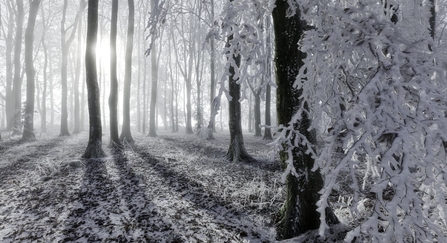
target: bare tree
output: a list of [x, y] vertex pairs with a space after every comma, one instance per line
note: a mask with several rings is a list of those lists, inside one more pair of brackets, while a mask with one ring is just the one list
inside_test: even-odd
[[30, 2], [30, 9], [29, 13], [28, 22], [25, 34], [25, 62], [26, 66], [27, 86], [27, 97], [25, 111], [25, 117], [24, 128], [22, 136], [22, 141], [30, 141], [35, 140], [34, 127], [34, 116], [35, 82], [35, 71], [33, 63], [33, 52], [34, 30], [38, 9], [41, 0], [34, 0]]
[[134, 4], [134, 0], [128, 0], [129, 13], [128, 18], [127, 41], [126, 51], [125, 66], [124, 94], [123, 97], [123, 122], [120, 140], [125, 140], [130, 143], [134, 142], [131, 132], [130, 123], [130, 100], [131, 80], [131, 76], [132, 68], [131, 70], [132, 60], [133, 43], [134, 27], [134, 11], [135, 13]]
[[70, 136], [68, 125], [68, 120], [67, 97], [67, 75], [68, 55], [69, 49], [71, 44], [74, 39], [80, 15], [82, 11], [85, 6], [85, 1], [81, 0], [78, 12], [77, 11], [76, 18], [74, 23], [73, 30], [67, 40], [66, 36], [68, 31], [70, 27], [66, 29], [65, 26], [67, 9], [68, 5], [68, 1], [64, 0], [63, 11], [61, 25], [61, 48], [62, 52], [61, 71], [61, 85], [62, 89], [61, 102], [61, 121], [60, 136]]
[[20, 58], [21, 54], [22, 39], [23, 25], [24, 12], [23, 5], [23, 0], [16, 0], [17, 5], [16, 18], [16, 32], [15, 36], [14, 59], [14, 83], [13, 87], [14, 99], [14, 120], [13, 135], [20, 135], [22, 130], [21, 119], [21, 87], [22, 83], [21, 70], [21, 62]]
[[102, 133], [101, 118], [100, 103], [98, 82], [97, 78], [96, 55], [95, 49], [97, 43], [98, 21], [98, 0], [88, 0], [88, 13], [87, 36], [85, 62], [88, 96], [89, 118], [90, 125], [89, 128], [89, 139], [87, 147], [83, 155], [86, 158], [97, 158], [104, 157], [105, 154], [102, 148]]
[[118, 4], [118, 0], [113, 0], [112, 3], [111, 29], [110, 36], [110, 93], [109, 98], [110, 122], [110, 146], [119, 145], [121, 144], [119, 139], [118, 130], [118, 113], [117, 109], [118, 99], [118, 89], [117, 70], [116, 72], [117, 64], [116, 44], [117, 30], [117, 22]]

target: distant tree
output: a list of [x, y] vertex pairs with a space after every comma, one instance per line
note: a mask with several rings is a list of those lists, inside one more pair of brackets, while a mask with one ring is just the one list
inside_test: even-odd
[[266, 71], [265, 78], [267, 79], [265, 82], [266, 86], [265, 103], [265, 124], [263, 140], [271, 140], [273, 139], [270, 126], [271, 126], [271, 108], [270, 110], [271, 102], [271, 90], [272, 70], [271, 66], [273, 61], [272, 58], [272, 51], [271, 28], [271, 22], [270, 16], [266, 16], [266, 34], [267, 32], [266, 41], [266, 57], [265, 65]]
[[122, 129], [120, 137], [120, 140], [126, 140], [129, 144], [134, 142], [131, 132], [130, 123], [130, 96], [132, 72], [132, 56], [133, 46], [134, 24], [134, 15], [135, 9], [133, 0], [128, 0], [128, 4], [129, 12], [128, 19], [127, 40], [125, 64], [125, 78], [124, 83], [123, 106], [123, 120]]
[[157, 59], [155, 41], [152, 42], [151, 55], [151, 67], [152, 73], [151, 82], [150, 111], [149, 132], [148, 136], [151, 137], [157, 137], [156, 128], [157, 130], [156, 115], [156, 107], [158, 91], [158, 74]]
[[[14, 126], [14, 104], [13, 81], [13, 59], [12, 61], [14, 42], [13, 38], [14, 28], [14, 19], [15, 13], [13, 9], [13, 1], [6, 1], [7, 11], [7, 15], [4, 20], [0, 21], [0, 25], [5, 42], [5, 55], [6, 63], [5, 67], [6, 79], [5, 94], [0, 98], [4, 99], [5, 103], [6, 119], [6, 127], [11, 130]], [[7, 21], [5, 25], [5, 20]], [[7, 31], [4, 29], [7, 28]]]
[[68, 100], [67, 91], [67, 77], [68, 55], [69, 49], [71, 44], [74, 39], [76, 32], [77, 27], [81, 13], [85, 5], [85, 1], [81, 0], [78, 12], [77, 12], [75, 21], [71, 33], [68, 38], [68, 40], [66, 36], [68, 31], [71, 27], [65, 29], [66, 16], [68, 4], [68, 0], [64, 0], [63, 11], [62, 15], [61, 28], [61, 52], [62, 56], [61, 67], [61, 85], [62, 89], [61, 102], [61, 119], [60, 136], [70, 136], [68, 125], [68, 117], [67, 98]]
[[90, 123], [89, 130], [89, 139], [87, 147], [83, 155], [86, 158], [98, 158], [106, 156], [102, 148], [102, 135], [101, 116], [99, 92], [96, 63], [96, 51], [95, 51], [97, 42], [98, 22], [98, 0], [88, 0], [88, 18], [87, 31], [86, 52], [85, 59], [86, 79], [88, 94], [89, 122]]
[[16, 30], [15, 35], [14, 58], [14, 83], [13, 87], [14, 99], [14, 120], [13, 135], [22, 135], [21, 110], [21, 89], [22, 85], [21, 68], [21, 57], [20, 59], [21, 53], [22, 41], [23, 23], [24, 13], [23, 4], [23, 0], [16, 0], [17, 7], [16, 16]]
[[[74, 124], [73, 133], [75, 134], [79, 133], [83, 130], [83, 126], [81, 124], [81, 112], [80, 99], [79, 84], [81, 76], [81, 68], [82, 46], [82, 26], [83, 20], [82, 16], [79, 20], [78, 29], [78, 36], [77, 43], [78, 41], [76, 56], [76, 65], [75, 76], [73, 84], [74, 98]], [[83, 8], [80, 14], [82, 15], [84, 9]]]
[[33, 53], [34, 31], [36, 19], [39, 7], [41, 0], [31, 0], [30, 3], [30, 9], [29, 13], [28, 22], [25, 34], [25, 59], [27, 82], [27, 97], [26, 102], [25, 113], [24, 128], [22, 136], [22, 141], [30, 141], [35, 140], [34, 127], [34, 122], [35, 80], [35, 71], [33, 63]]

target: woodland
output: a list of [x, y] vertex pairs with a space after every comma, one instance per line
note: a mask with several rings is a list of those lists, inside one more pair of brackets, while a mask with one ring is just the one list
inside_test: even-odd
[[447, 32], [447, 0], [225, 0], [125, 0], [1, 0], [0, 9], [0, 242], [388, 242], [447, 242]]

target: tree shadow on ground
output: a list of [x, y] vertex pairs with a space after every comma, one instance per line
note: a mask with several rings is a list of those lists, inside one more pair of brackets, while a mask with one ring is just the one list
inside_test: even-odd
[[109, 239], [102, 237], [109, 234], [116, 229], [109, 216], [110, 213], [119, 213], [116, 208], [110, 207], [112, 205], [119, 205], [120, 201], [112, 182], [108, 177], [105, 163], [106, 159], [84, 159], [82, 162], [86, 165], [85, 170], [79, 191], [76, 197], [77, 201], [73, 203], [73, 208], [71, 212], [68, 216], [65, 222], [65, 227], [62, 231], [63, 235], [62, 242], [71, 242], [75, 241], [82, 242], [100, 242], [104, 240], [108, 242], [126, 242], [122, 238], [118, 237], [115, 239]]
[[[121, 193], [121, 197], [129, 211], [129, 223], [131, 230], [135, 231], [137, 230], [141, 232], [138, 238], [134, 239], [128, 238], [126, 240], [130, 241], [134, 240], [144, 242], [159, 242], [162, 240], [173, 243], [186, 241], [172, 229], [172, 225], [168, 222], [165, 221], [155, 205], [151, 202], [150, 195], [145, 195], [145, 188], [146, 184], [143, 177], [135, 172], [128, 163], [128, 159], [121, 149], [115, 149], [113, 154], [114, 162], [119, 174], [119, 188]], [[162, 234], [162, 239], [153, 236]]]
[[[186, 143], [183, 141], [166, 136], [161, 135], [156, 139], [162, 139], [168, 142], [173, 144], [176, 148], [180, 149], [184, 152], [189, 154], [194, 153], [212, 159], [220, 159], [224, 160], [228, 150], [228, 148], [222, 149], [221, 148], [205, 144], [197, 143], [191, 142], [193, 143]], [[241, 162], [241, 165], [255, 168], [270, 172], [277, 172], [282, 170], [279, 161], [273, 161], [268, 158], [264, 158], [254, 157], [255, 162]]]
[[243, 228], [241, 224], [242, 221], [249, 222], [249, 225], [256, 225], [256, 222], [250, 222], [251, 221], [245, 211], [235, 207], [232, 202], [218, 196], [212, 194], [201, 184], [189, 178], [184, 174], [171, 169], [164, 161], [159, 160], [146, 151], [145, 148], [135, 145], [133, 150], [140, 158], [144, 160], [144, 164], [157, 173], [163, 179], [163, 183], [183, 196], [182, 200], [187, 200], [197, 207], [207, 212], [213, 219], [217, 221], [220, 226], [243, 237], [250, 235], [253, 238], [258, 238], [262, 243], [262, 236], [257, 235], [254, 228]]
[[[29, 145], [35, 147], [35, 149], [30, 149], [30, 151], [20, 154], [20, 157], [15, 157], [14, 161], [3, 167], [0, 167], [0, 184], [2, 184], [9, 180], [10, 178], [26, 171], [33, 169], [32, 165], [28, 163], [41, 157], [45, 157], [51, 150], [60, 145], [60, 143], [64, 141], [67, 137], [55, 137], [44, 142], [42, 141], [36, 141], [31, 143], [37, 146]], [[5, 147], [0, 149], [0, 153], [8, 152], [6, 151], [13, 147], [26, 143], [19, 140], [12, 140], [5, 143], [0, 144]]]

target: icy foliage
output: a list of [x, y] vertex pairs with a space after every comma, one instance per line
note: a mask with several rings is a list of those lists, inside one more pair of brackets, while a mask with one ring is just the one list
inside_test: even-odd
[[[365, 1], [351, 5], [341, 2], [320, 0], [316, 1], [299, 1], [304, 17], [313, 27], [302, 40], [301, 47], [308, 55], [295, 85], [304, 90], [301, 98], [309, 104], [310, 110], [301, 107], [290, 124], [300, 119], [303, 112], [308, 112], [313, 121], [312, 127], [316, 129], [322, 141], [317, 149], [299, 134], [294, 141], [288, 141], [287, 131], [297, 132], [291, 126], [283, 130], [282, 135], [278, 141], [286, 141], [291, 145], [306, 144], [316, 159], [315, 169], [320, 169], [325, 178], [325, 185], [318, 205], [321, 216], [320, 234], [323, 235], [328, 227], [325, 223], [325, 210], [332, 192], [340, 190], [340, 185], [349, 184], [348, 195], [336, 205], [336, 210], [346, 210], [352, 230], [348, 232], [345, 241], [350, 242], [355, 239], [365, 242], [447, 242], [446, 202], [447, 198], [445, 147], [447, 139], [446, 128], [446, 83], [443, 70], [437, 65], [444, 61], [438, 50], [430, 51], [428, 46], [434, 44], [427, 31], [428, 16], [409, 19], [409, 15], [401, 14], [397, 25], [390, 20], [391, 11], [384, 11], [384, 6], [373, 0]], [[426, 13], [424, 7], [410, 5], [406, 2], [400, 2], [401, 9], [413, 8], [416, 13]]]
[[[255, 89], [263, 88], [268, 84], [261, 79], [266, 73], [266, 62], [267, 56], [265, 44], [265, 32], [264, 23], [273, 6], [269, 1], [265, 0], [260, 1], [246, 0], [236, 0], [227, 2], [222, 11], [220, 19], [221, 30], [220, 35], [222, 39], [226, 39], [231, 36], [232, 38], [227, 44], [223, 52], [227, 60], [224, 73], [219, 83], [221, 88], [221, 92], [225, 93], [229, 99], [231, 99], [225, 87], [225, 82], [230, 74], [229, 70], [231, 66], [235, 69], [235, 80], [236, 78], [244, 91], [250, 86]], [[233, 57], [241, 55], [241, 65], [237, 66]], [[242, 92], [241, 99], [245, 99], [246, 92]]]

